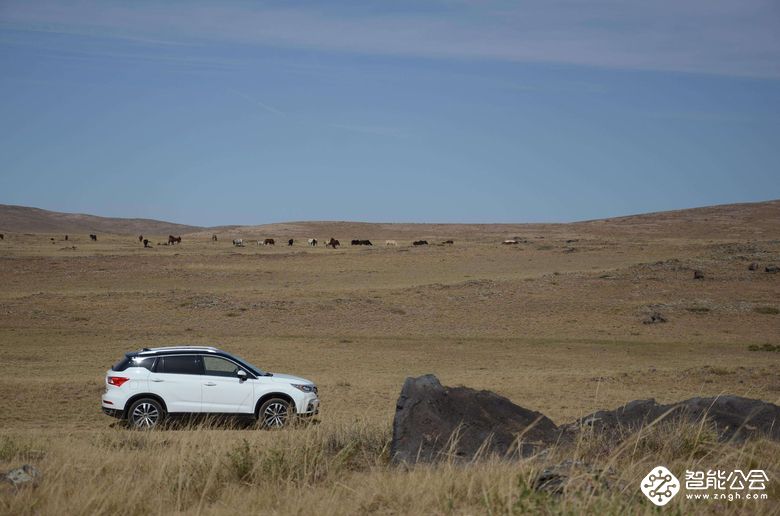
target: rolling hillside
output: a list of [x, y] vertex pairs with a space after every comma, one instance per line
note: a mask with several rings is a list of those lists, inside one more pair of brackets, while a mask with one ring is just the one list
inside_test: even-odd
[[251, 225], [224, 226], [209, 228], [148, 219], [110, 218], [91, 215], [54, 212], [36, 208], [0, 204], [0, 231], [26, 233], [94, 232], [120, 234], [190, 234], [203, 237], [216, 233], [232, 237], [319, 238], [370, 238], [379, 239], [456, 238], [473, 240], [532, 236], [553, 231], [562, 235], [573, 231], [601, 235], [622, 233], [639, 234], [664, 234], [670, 237], [693, 238], [758, 238], [776, 231], [780, 238], [780, 199], [762, 202], [723, 205], [635, 215], [565, 224], [486, 224], [376, 223], [337, 221], [306, 221]]
[[96, 233], [131, 234], [174, 234], [189, 233], [203, 229], [199, 227], [179, 224], [149, 219], [131, 218], [110, 218], [91, 215], [55, 212], [36, 208], [11, 205], [0, 205], [0, 231], [23, 233]]

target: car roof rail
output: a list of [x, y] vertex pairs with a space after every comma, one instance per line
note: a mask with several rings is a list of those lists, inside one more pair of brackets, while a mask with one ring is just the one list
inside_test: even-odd
[[213, 353], [221, 351], [217, 348], [212, 346], [186, 345], [178, 345], [176, 346], [172, 346], [156, 347], [152, 348], [146, 347], [142, 349], [141, 353], [157, 353], [167, 351], [187, 350], [194, 351], [203, 351]]

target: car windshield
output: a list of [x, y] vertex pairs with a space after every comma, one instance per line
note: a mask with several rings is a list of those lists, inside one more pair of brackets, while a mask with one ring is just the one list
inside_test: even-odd
[[253, 373], [257, 376], [265, 376], [270, 374], [255, 366], [243, 358], [237, 355], [230, 355], [234, 358], [247, 368]]

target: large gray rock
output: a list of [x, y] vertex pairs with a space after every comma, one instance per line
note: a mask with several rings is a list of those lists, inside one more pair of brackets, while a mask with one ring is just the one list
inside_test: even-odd
[[489, 391], [478, 391], [464, 387], [443, 387], [434, 375], [426, 375], [419, 377], [406, 379], [397, 403], [393, 426], [393, 437], [391, 445], [391, 459], [397, 463], [431, 462], [448, 458], [469, 460], [477, 456], [497, 455], [501, 457], [526, 456], [554, 442], [558, 435], [557, 426], [543, 414], [520, 407], [503, 397]]
[[774, 404], [737, 396], [728, 395], [711, 398], [698, 397], [666, 405], [658, 404], [654, 399], [636, 400], [614, 410], [596, 412], [564, 427], [567, 431], [577, 431], [585, 426], [615, 438], [628, 434], [660, 418], [672, 422], [681, 420], [699, 422], [705, 419], [715, 427], [721, 439], [725, 440], [734, 438], [740, 440], [752, 437], [763, 436], [780, 441], [780, 407]]
[[504, 458], [527, 456], [538, 452], [554, 443], [574, 442], [574, 437], [583, 430], [601, 434], [611, 442], [617, 443], [632, 433], [657, 420], [669, 423], [700, 422], [704, 419], [715, 428], [721, 440], [742, 440], [754, 437], [765, 437], [780, 441], [780, 407], [771, 403], [732, 395], [709, 398], [693, 398], [675, 403], [663, 405], [652, 399], [636, 400], [616, 409], [599, 411], [574, 422], [558, 427], [543, 414], [523, 408], [490, 391], [478, 391], [464, 387], [443, 387], [433, 374], [406, 379], [396, 406], [391, 447], [391, 460], [396, 463], [432, 462], [449, 459], [470, 460], [476, 457], [498, 456]]

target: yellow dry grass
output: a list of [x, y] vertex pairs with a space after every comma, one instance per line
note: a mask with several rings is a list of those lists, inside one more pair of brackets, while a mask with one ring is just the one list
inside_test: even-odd
[[[362, 234], [341, 234], [345, 226], [298, 225], [236, 229], [212, 243], [209, 233], [185, 235], [181, 246], [143, 249], [133, 236], [101, 235], [95, 244], [86, 235], [6, 234], [0, 252], [0, 471], [30, 461], [42, 470], [45, 478], [36, 490], [0, 493], [0, 512], [9, 514], [280, 513], [361, 514], [369, 512], [402, 514], [617, 513], [655, 513], [654, 507], [638, 492], [638, 481], [658, 462], [679, 473], [687, 468], [766, 468], [772, 480], [769, 501], [702, 503], [677, 499], [670, 504], [674, 512], [776, 513], [777, 509], [780, 449], [776, 443], [720, 444], [706, 428], [652, 429], [621, 449], [604, 449], [593, 436], [574, 447], [517, 463], [446, 464], [403, 469], [386, 464], [395, 400], [405, 377], [434, 372], [444, 384], [490, 389], [562, 423], [601, 408], [612, 408], [633, 399], [654, 397], [662, 402], [727, 393], [780, 402], [780, 354], [748, 347], [780, 344], [780, 276], [763, 272], [763, 265], [780, 262], [779, 222], [705, 213], [687, 221], [685, 211], [677, 217], [568, 225], [470, 227], [356, 226]], [[217, 427], [189, 427], [137, 434], [116, 426], [99, 411], [104, 371], [128, 349], [179, 343], [218, 345], [270, 370], [301, 375], [319, 383], [323, 406], [319, 424], [277, 432]], [[567, 458], [578, 458], [587, 463], [563, 496], [553, 496], [530, 489], [536, 471]], [[375, 248], [310, 249], [300, 239], [309, 231], [319, 238], [372, 238]], [[295, 246], [233, 248], [230, 237], [286, 239], [284, 230], [299, 239]], [[455, 239], [455, 246], [410, 247], [414, 238]], [[669, 318], [666, 324], [644, 325], [642, 319], [655, 310]], [[527, 240], [515, 247], [497, 243], [515, 235]], [[693, 268], [705, 271], [705, 281], [692, 280]], [[399, 240], [398, 248], [381, 246], [386, 238]], [[746, 269], [753, 260], [762, 264], [758, 273]]]

